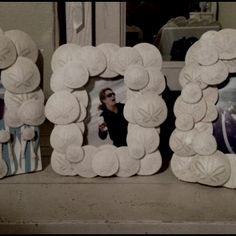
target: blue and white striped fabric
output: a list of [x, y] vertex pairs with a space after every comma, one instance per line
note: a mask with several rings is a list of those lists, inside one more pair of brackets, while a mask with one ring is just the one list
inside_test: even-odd
[[0, 130], [6, 130], [10, 132], [11, 138], [9, 142], [2, 144], [2, 154], [3, 159], [6, 163], [8, 168], [7, 176], [25, 173], [38, 171], [42, 170], [41, 154], [40, 150], [39, 139], [40, 136], [39, 127], [31, 126], [35, 131], [35, 139], [28, 141], [23, 140], [21, 133], [23, 129], [30, 126], [24, 125], [18, 128], [11, 128], [6, 125], [2, 118], [0, 121]]

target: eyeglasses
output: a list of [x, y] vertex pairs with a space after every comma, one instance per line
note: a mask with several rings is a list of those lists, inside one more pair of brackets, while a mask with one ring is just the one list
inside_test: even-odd
[[115, 94], [114, 92], [113, 92], [108, 94], [105, 96], [109, 98], [116, 95]]

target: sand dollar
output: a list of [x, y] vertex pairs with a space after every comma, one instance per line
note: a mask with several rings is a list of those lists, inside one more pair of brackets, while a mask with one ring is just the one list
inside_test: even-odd
[[236, 154], [233, 154], [229, 153], [231, 154], [226, 154], [226, 155], [229, 160], [230, 165], [231, 169], [230, 176], [229, 180], [223, 185], [225, 187], [234, 189], [235, 187], [236, 189]]
[[72, 163], [77, 163], [82, 161], [84, 157], [84, 149], [80, 146], [73, 144], [67, 147], [65, 155], [67, 160]]
[[187, 131], [193, 129], [194, 125], [194, 121], [192, 116], [189, 114], [180, 114], [178, 115], [180, 116], [176, 117], [175, 124], [176, 128], [183, 131]]
[[6, 176], [8, 171], [8, 167], [6, 163], [3, 159], [0, 159], [0, 179]]
[[181, 93], [182, 98], [184, 102], [189, 103], [195, 103], [199, 102], [202, 97], [202, 91], [200, 87], [197, 83], [189, 83], [185, 85], [182, 90]]

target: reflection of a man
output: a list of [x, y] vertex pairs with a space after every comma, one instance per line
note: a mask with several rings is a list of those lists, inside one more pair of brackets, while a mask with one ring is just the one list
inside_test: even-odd
[[118, 147], [123, 146], [127, 146], [126, 140], [127, 132], [127, 127], [128, 123], [124, 117], [123, 112], [124, 106], [125, 105], [121, 103], [117, 103], [116, 100], [115, 93], [110, 88], [106, 88], [101, 90], [99, 94], [99, 98], [101, 103], [98, 108], [103, 112], [99, 115], [103, 118], [103, 122], [100, 123], [99, 128], [98, 134], [100, 138], [104, 140], [107, 137], [108, 133], [114, 145]]

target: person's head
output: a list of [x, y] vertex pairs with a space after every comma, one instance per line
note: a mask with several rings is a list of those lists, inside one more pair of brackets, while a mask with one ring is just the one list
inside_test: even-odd
[[101, 90], [99, 94], [99, 97], [101, 104], [99, 107], [99, 109], [103, 110], [108, 107], [110, 106], [114, 106], [116, 103], [116, 99], [115, 94], [111, 88], [105, 88]]

